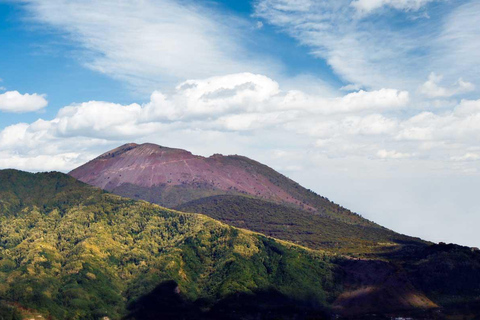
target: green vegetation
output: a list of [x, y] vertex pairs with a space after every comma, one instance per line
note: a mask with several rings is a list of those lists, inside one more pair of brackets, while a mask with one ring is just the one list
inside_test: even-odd
[[[208, 309], [226, 298], [238, 293], [252, 294], [262, 290], [273, 290], [282, 296], [308, 301], [320, 306], [325, 305], [335, 297], [335, 268], [327, 255], [271, 239], [264, 236], [230, 227], [205, 216], [168, 210], [152, 204], [122, 198], [88, 186], [60, 173], [31, 174], [10, 170], [0, 171], [0, 196], [1, 202], [0, 225], [0, 299], [41, 313], [54, 319], [98, 319], [106, 315], [111, 319], [119, 319], [127, 315], [144, 296], [166, 281], [174, 281], [178, 286], [179, 295], [188, 301], [201, 301], [202, 309]], [[2, 316], [11, 309], [2, 307]]]
[[251, 230], [308, 247], [314, 249], [327, 250], [350, 255], [356, 255], [386, 252], [398, 249], [402, 244], [409, 243], [413, 245], [423, 246], [427, 244], [419, 239], [401, 235], [387, 229], [373, 226], [356, 225], [342, 222], [327, 216], [306, 212], [300, 209], [245, 196], [224, 195], [205, 198], [189, 202], [175, 209], [186, 212], [200, 212], [230, 225]]
[[21, 320], [22, 316], [20, 312], [13, 306], [9, 305], [5, 302], [0, 300], [0, 320]]
[[[184, 207], [209, 210], [211, 215], [238, 226], [246, 227], [325, 251], [317, 251], [224, 224], [204, 215], [169, 210], [146, 202], [123, 198], [86, 185], [68, 176], [58, 173], [31, 174], [12, 170], [3, 170], [0, 176], [0, 320], [31, 319], [42, 315], [44, 319], [121, 319], [136, 320], [165, 318], [194, 319], [323, 319], [332, 312], [353, 316], [399, 312], [438, 314], [428, 308], [438, 305], [442, 307], [442, 315], [471, 315], [480, 312], [480, 251], [453, 245], [430, 245], [379, 227], [344, 223], [336, 219], [249, 197], [234, 195], [218, 196], [192, 202]], [[360, 255], [363, 259], [349, 259], [335, 254], [340, 253]], [[254, 218], [248, 222], [244, 215], [247, 209]]]
[[79, 204], [91, 195], [96, 195], [102, 193], [99, 189], [93, 188], [86, 188], [85, 184], [66, 175], [56, 172], [37, 174], [31, 174], [24, 172], [13, 170], [0, 170], [0, 215], [16, 214], [22, 209], [31, 206], [35, 206], [48, 211], [52, 208], [63, 210]]

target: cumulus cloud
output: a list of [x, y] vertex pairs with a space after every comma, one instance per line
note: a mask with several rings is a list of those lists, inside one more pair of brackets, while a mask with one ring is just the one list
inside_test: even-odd
[[[331, 157], [347, 157], [358, 156], [367, 157], [372, 154], [383, 159], [399, 159], [414, 158], [418, 160], [427, 159], [431, 161], [440, 161], [439, 170], [450, 170], [449, 162], [454, 160], [458, 162], [462, 161], [471, 163], [465, 165], [470, 171], [475, 172], [480, 163], [474, 162], [475, 158], [470, 155], [478, 153], [480, 142], [480, 100], [462, 100], [453, 110], [436, 113], [432, 112], [420, 112], [410, 117], [403, 118], [393, 114], [381, 114], [369, 112], [365, 114], [346, 115], [336, 114], [325, 117], [316, 117], [297, 119], [287, 124], [285, 128], [305, 136], [309, 136], [315, 139], [315, 144], [321, 152]], [[467, 169], [461, 167], [462, 172]], [[467, 153], [470, 157], [464, 157]]]
[[[50, 120], [40, 119], [30, 124], [22, 123], [7, 127], [0, 132], [0, 148], [3, 153], [3, 167], [15, 160], [26, 167], [39, 168], [43, 162], [46, 170], [57, 164], [61, 168], [71, 168], [85, 160], [96, 150], [93, 146], [112, 146], [128, 141], [135, 141], [158, 136], [177, 135], [176, 139], [186, 135], [213, 135], [217, 140], [235, 133], [250, 135], [249, 141], [271, 137], [297, 137], [294, 141], [303, 141], [310, 146], [316, 146], [320, 152], [331, 157], [362, 157], [382, 159], [431, 158], [460, 162], [467, 153], [476, 154], [472, 148], [480, 143], [480, 100], [463, 100], [451, 111], [437, 113], [422, 112], [406, 118], [401, 117], [401, 111], [409, 105], [409, 93], [392, 89], [353, 92], [342, 96], [329, 98], [296, 90], [283, 90], [277, 82], [263, 75], [243, 73], [203, 79], [184, 81], [171, 93], [153, 92], [148, 103], [141, 104], [135, 103], [127, 105], [98, 101], [91, 101], [67, 106], [59, 110], [55, 118]], [[42, 161], [44, 155], [53, 157], [51, 162]], [[467, 166], [476, 165], [472, 160]]]
[[0, 168], [14, 168], [19, 170], [36, 171], [68, 171], [72, 165], [80, 165], [84, 163], [85, 159], [79, 159], [79, 153], [72, 153], [49, 155], [37, 155], [31, 156], [10, 154], [6, 152], [0, 152]]
[[33, 111], [37, 111], [44, 108], [48, 105], [48, 101], [46, 100], [45, 95], [33, 94], [22, 94], [17, 91], [8, 91], [0, 95], [0, 111], [6, 112], [19, 113], [29, 112]]
[[60, 30], [84, 49], [82, 59], [89, 68], [127, 82], [139, 90], [151, 92], [162, 83], [187, 79], [208, 77], [219, 74], [249, 71], [266, 71], [264, 66], [269, 65], [270, 71], [275, 69], [275, 63], [272, 58], [265, 62], [263, 58], [254, 58], [242, 46], [243, 41], [247, 35], [243, 32], [250, 23], [240, 19], [213, 11], [193, 1], [151, 0], [136, 2], [127, 1], [89, 0], [28, 0], [22, 2], [33, 20]]
[[[168, 93], [154, 91], [147, 103], [125, 105], [107, 102], [93, 101], [70, 105], [60, 109], [55, 118], [48, 120], [40, 119], [30, 124], [22, 123], [9, 126], [0, 131], [0, 147], [3, 167], [21, 165], [23, 169], [30, 168], [49, 170], [56, 166], [70, 169], [93, 156], [98, 148], [105, 146], [113, 146], [129, 141], [150, 140], [168, 136], [182, 140], [186, 137], [211, 135], [213, 140], [221, 140], [228, 136], [248, 135], [247, 143], [258, 140], [278, 138], [282, 143], [293, 137], [296, 145], [300, 140], [307, 147], [316, 147], [319, 153], [335, 158], [364, 157], [375, 159], [416, 159], [431, 158], [447, 162], [463, 163], [462, 170], [470, 170], [477, 165], [472, 155], [479, 153], [474, 148], [480, 144], [480, 100], [463, 100], [451, 111], [433, 112], [421, 111], [407, 118], [401, 116], [410, 103], [408, 92], [391, 89], [352, 92], [339, 97], [326, 97], [296, 90], [283, 90], [277, 82], [263, 75], [247, 73], [241, 73], [203, 79], [185, 81]], [[269, 140], [269, 145], [278, 143]]]
[[[308, 134], [321, 137], [322, 125], [326, 135], [342, 130], [350, 134], [373, 135], [391, 131], [396, 123], [378, 114], [370, 114], [375, 111], [379, 112], [402, 109], [409, 101], [408, 93], [392, 89], [353, 92], [340, 97], [328, 98], [299, 91], [282, 90], [277, 82], [263, 75], [243, 73], [203, 79], [186, 81], [178, 85], [174, 91], [168, 94], [157, 91], [153, 92], [148, 103], [124, 105], [99, 101], [91, 101], [67, 106], [59, 110], [55, 118], [51, 120], [40, 119], [30, 124], [22, 123], [10, 126], [0, 132], [0, 149], [13, 153], [11, 159], [22, 155], [34, 162], [38, 160], [39, 155], [51, 154], [56, 158], [55, 154], [66, 155], [60, 157], [58, 161], [77, 163], [82, 158], [77, 150], [79, 144], [90, 142], [100, 144], [132, 140], [155, 134], [185, 130], [193, 130], [227, 132], [238, 132], [273, 129], [298, 131], [299, 128], [305, 128], [309, 121], [317, 121]], [[341, 121], [331, 118], [347, 116]], [[59, 146], [59, 149], [45, 146]], [[335, 129], [329, 131], [329, 126]]]
[[455, 84], [450, 87], [441, 87], [440, 83], [444, 77], [441, 75], [437, 75], [432, 72], [429, 76], [428, 80], [420, 87], [420, 92], [430, 98], [444, 98], [453, 96], [459, 94], [470, 92], [475, 90], [475, 87], [472, 83], [465, 81], [460, 77]]
[[438, 114], [430, 112], [423, 112], [410, 118], [402, 123], [401, 128], [395, 139], [404, 140], [431, 141], [443, 141], [444, 143], [457, 144], [461, 142], [467, 145], [476, 144], [480, 143], [480, 100], [462, 100], [454, 110]]

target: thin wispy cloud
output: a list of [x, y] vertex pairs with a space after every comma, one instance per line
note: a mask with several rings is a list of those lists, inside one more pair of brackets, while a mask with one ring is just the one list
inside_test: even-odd
[[363, 14], [367, 14], [379, 9], [383, 7], [389, 7], [394, 8], [398, 10], [415, 11], [419, 10], [430, 2], [438, 1], [440, 0], [355, 0], [350, 4]]
[[192, 1], [180, 3], [170, 0], [132, 2], [128, 1], [28, 0], [23, 2], [24, 8], [28, 11], [31, 20], [51, 27], [65, 36], [83, 49], [82, 60], [87, 67], [128, 83], [141, 92], [150, 92], [159, 86], [190, 78], [198, 78], [234, 72], [265, 72], [275, 69], [275, 61], [253, 56], [241, 45], [248, 33], [242, 30], [247, 24], [243, 19], [223, 15]]
[[480, 14], [480, 2], [476, 1], [462, 1], [459, 6], [452, 9], [446, 16], [440, 33], [434, 41], [433, 45], [434, 51], [430, 57], [431, 61], [429, 65], [430, 70], [444, 75], [447, 81], [452, 81], [461, 77], [469, 82], [480, 83], [480, 74], [475, 66], [480, 65], [480, 25], [477, 20]]
[[[335, 72], [348, 83], [371, 88], [392, 87], [412, 90], [420, 84], [418, 79], [424, 77], [433, 71], [445, 74], [448, 81], [462, 77], [469, 81], [477, 80], [479, 76], [457, 68], [453, 60], [463, 56], [462, 65], [471, 65], [475, 50], [480, 43], [476, 25], [473, 21], [478, 5], [469, 4], [459, 8], [451, 13], [442, 13], [448, 18], [431, 20], [427, 24], [421, 19], [412, 20], [408, 18], [421, 8], [428, 10], [428, 4], [434, 1], [352, 1], [347, 0], [329, 1], [257, 0], [255, 7], [255, 14], [310, 49], [311, 54], [320, 59], [325, 59]], [[384, 7], [390, 10], [386, 13], [372, 16], [375, 10]], [[358, 10], [372, 14], [367, 16], [358, 14]]]

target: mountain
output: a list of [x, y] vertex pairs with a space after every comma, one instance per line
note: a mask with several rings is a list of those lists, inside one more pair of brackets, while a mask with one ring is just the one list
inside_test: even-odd
[[54, 172], [33, 174], [14, 170], [0, 170], [0, 319], [137, 319], [329, 319], [333, 317], [374, 318], [415, 316], [422, 319], [442, 319], [451, 315], [468, 319], [480, 312], [480, 253], [475, 249], [446, 244], [432, 245], [402, 246], [400, 250], [377, 254], [382, 258], [358, 259], [324, 251], [313, 250], [246, 230], [232, 227], [200, 214], [184, 213], [145, 202], [120, 197], [87, 185], [66, 175]]
[[242, 156], [225, 156], [217, 154], [210, 157], [196, 156], [185, 150], [168, 148], [152, 144], [135, 144], [131, 143], [112, 150], [70, 172], [70, 175], [84, 182], [119, 195], [135, 199], [141, 199], [167, 207], [190, 212], [199, 212], [234, 226], [245, 228], [316, 249], [333, 249], [352, 254], [383, 251], [398, 247], [404, 244], [425, 245], [420, 239], [401, 235], [380, 226], [318, 195], [265, 165]]
[[225, 156], [217, 154], [207, 158], [194, 155], [185, 150], [169, 148], [147, 143], [141, 145], [130, 143], [110, 151], [70, 172], [70, 175], [81, 181], [115, 193], [144, 198], [150, 202], [158, 203], [168, 207], [174, 207], [190, 201], [210, 196], [227, 194], [238, 195], [248, 195], [306, 210], [314, 213], [318, 213], [354, 224], [369, 225], [373, 224], [357, 215], [302, 187], [298, 184], [266, 166], [243, 156]]
[[[61, 173], [45, 173], [33, 174], [11, 170], [0, 171], [0, 196], [2, 207], [0, 214], [0, 305], [5, 309], [22, 306], [19, 310], [33, 310], [45, 318], [60, 319], [99, 319], [103, 317], [137, 319], [168, 317], [173, 311], [178, 319], [222, 318], [225, 306], [235, 314], [237, 299], [245, 299], [242, 309], [264, 299], [263, 310], [273, 315], [279, 311], [293, 317], [297, 314], [324, 315], [328, 301], [332, 300], [338, 290], [334, 281], [336, 272], [332, 257], [250, 232], [231, 227], [202, 215], [183, 213], [166, 209], [146, 202], [126, 199], [89, 186]], [[252, 309], [253, 314], [260, 311]]]

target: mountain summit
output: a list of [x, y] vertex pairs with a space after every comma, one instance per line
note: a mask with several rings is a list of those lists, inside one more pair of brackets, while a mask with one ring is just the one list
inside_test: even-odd
[[84, 182], [122, 196], [149, 201], [167, 207], [189, 212], [200, 212], [226, 223], [297, 243], [315, 249], [343, 249], [347, 252], [358, 252], [358, 245], [363, 246], [365, 252], [381, 246], [390, 249], [402, 243], [424, 244], [419, 239], [403, 236], [382, 227], [316, 194], [267, 166], [243, 156], [235, 155], [225, 156], [217, 154], [209, 157], [196, 156], [185, 150], [169, 148], [147, 143], [141, 145], [129, 143], [107, 152], [71, 172], [70, 175]]
[[[209, 195], [224, 194], [245, 194], [281, 203], [290, 204], [311, 211], [319, 211], [318, 205], [307, 199], [309, 195], [305, 190], [297, 190], [300, 186], [266, 166], [245, 157], [236, 155], [226, 156], [216, 154], [207, 158], [195, 155], [185, 150], [164, 147], [148, 143], [139, 145], [130, 143], [105, 153], [92, 161], [72, 171], [70, 175], [80, 180], [107, 190], [126, 193], [130, 184], [142, 188], [162, 188], [162, 196], [150, 200], [171, 207]], [[188, 189], [190, 193], [178, 195]]]
[[343, 220], [348, 220], [355, 224], [372, 224], [357, 215], [334, 204], [327, 199], [317, 195], [265, 165], [245, 157], [237, 155], [224, 156], [217, 154], [207, 157], [197, 156], [185, 150], [164, 147], [149, 143], [139, 144], [129, 143], [105, 153], [84, 165], [70, 172], [70, 175], [82, 181], [109, 191], [134, 198], [140, 198], [169, 207], [173, 207], [208, 196], [225, 194], [234, 195], [248, 195], [257, 198], [287, 205], [305, 210], [314, 213], [319, 213]]

